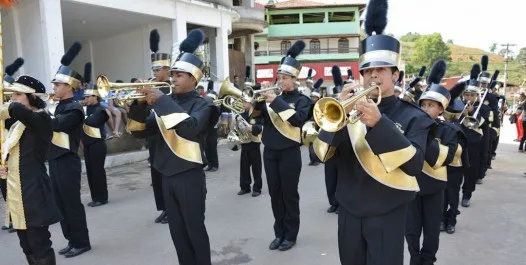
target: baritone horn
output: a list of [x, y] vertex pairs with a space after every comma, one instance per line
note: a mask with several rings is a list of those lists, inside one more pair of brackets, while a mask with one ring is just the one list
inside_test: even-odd
[[114, 91], [117, 95], [114, 97], [119, 100], [129, 100], [140, 99], [146, 97], [142, 94], [137, 92], [138, 89], [146, 87], [156, 88], [154, 89], [168, 88], [169, 92], [165, 95], [171, 95], [172, 91], [170, 83], [166, 82], [159, 82], [137, 83], [115, 83], [109, 82], [108, 78], [104, 75], [100, 75], [96, 81], [96, 86], [101, 98], [108, 99], [109, 92]]
[[370, 93], [374, 90], [378, 90], [378, 97], [377, 106], [381, 101], [381, 87], [373, 83], [373, 86], [356, 93], [350, 98], [341, 102], [334, 98], [328, 97], [322, 98], [317, 101], [314, 107], [313, 114], [316, 124], [322, 129], [328, 132], [335, 132], [343, 128], [349, 123], [354, 124], [359, 120], [362, 114], [355, 110], [354, 109], [347, 113], [346, 108], [351, 105], [359, 101], [366, 101]]
[[218, 106], [223, 106], [228, 109], [238, 114], [243, 113], [245, 110], [244, 106], [243, 93], [230, 82], [228, 76], [223, 82], [220, 88], [218, 95], [219, 99], [215, 100], [214, 103]]

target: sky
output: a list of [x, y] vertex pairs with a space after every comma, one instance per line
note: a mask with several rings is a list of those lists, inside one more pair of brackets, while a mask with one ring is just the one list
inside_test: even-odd
[[[452, 39], [455, 44], [488, 50], [492, 43], [504, 44], [509, 43], [518, 45], [512, 48], [517, 52], [522, 47], [526, 47], [526, 1], [522, 0], [397, 0], [389, 0], [388, 23], [386, 31], [399, 37], [409, 32], [417, 32], [421, 34], [428, 34], [436, 32], [441, 33], [444, 40]], [[367, 0], [309, 0], [326, 3], [367, 3]], [[256, 0], [266, 4], [267, 0]], [[281, 2], [285, 0], [277, 0]]]

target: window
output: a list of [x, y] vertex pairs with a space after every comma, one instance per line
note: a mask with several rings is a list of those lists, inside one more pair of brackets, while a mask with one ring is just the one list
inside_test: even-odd
[[281, 14], [277, 15], [271, 15], [270, 18], [270, 23], [271, 25], [288, 24], [299, 24], [300, 22], [300, 15], [298, 14]]
[[355, 20], [355, 12], [353, 11], [348, 11], [346, 12], [329, 12], [329, 22], [354, 22]]
[[291, 42], [289, 41], [282, 41], [281, 44], [281, 54], [284, 55], [286, 54], [288, 50], [291, 46]]
[[338, 40], [338, 53], [348, 53], [349, 51], [349, 40], [345, 38], [342, 38]]
[[304, 13], [303, 16], [303, 23], [323, 23], [325, 19], [325, 13]]
[[242, 0], [233, 0], [233, 6], [242, 6]]
[[320, 54], [321, 46], [320, 41], [317, 39], [312, 39], [310, 42], [310, 49], [309, 53], [312, 54]]

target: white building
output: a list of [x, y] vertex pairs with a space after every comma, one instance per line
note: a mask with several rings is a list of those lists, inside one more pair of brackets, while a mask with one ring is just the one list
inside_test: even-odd
[[93, 62], [93, 79], [100, 74], [105, 74], [113, 81], [120, 79], [127, 83], [133, 77], [143, 78], [152, 76], [150, 65], [149, 32], [157, 28], [161, 36], [159, 52], [171, 53], [173, 46], [184, 39], [189, 31], [195, 28], [203, 28], [210, 53], [210, 70], [213, 78], [221, 80], [230, 75], [229, 58], [229, 43], [241, 38], [246, 43], [244, 51], [247, 64], [252, 64], [253, 34], [262, 31], [266, 25], [264, 19], [264, 10], [254, 9], [254, 0], [214, 0], [210, 1], [188, 0], [22, 0], [11, 9], [2, 12], [3, 50], [5, 66], [18, 57], [24, 57], [25, 64], [18, 74], [30, 74], [47, 85], [60, 65], [60, 60], [65, 50], [75, 41], [81, 41], [83, 48], [71, 67], [82, 74], [85, 62]]

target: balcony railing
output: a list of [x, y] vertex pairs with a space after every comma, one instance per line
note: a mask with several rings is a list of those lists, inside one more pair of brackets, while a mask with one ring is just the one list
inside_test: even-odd
[[[304, 54], [336, 54], [340, 53], [341, 54], [359, 52], [359, 48], [322, 48], [315, 50], [311, 51], [308, 47], [301, 53]], [[268, 51], [255, 51], [255, 56], [278, 56], [285, 55], [286, 53], [286, 49], [285, 51], [279, 50], [270, 50]]]

